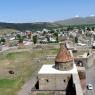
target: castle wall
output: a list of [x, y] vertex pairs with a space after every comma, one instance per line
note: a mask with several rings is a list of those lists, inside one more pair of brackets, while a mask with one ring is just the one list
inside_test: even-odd
[[94, 64], [95, 54], [95, 53], [92, 53], [92, 54], [88, 56], [87, 60], [87, 64], [88, 66], [86, 67], [90, 67]]
[[39, 89], [42, 90], [66, 90], [67, 84], [68, 86], [68, 81], [70, 80], [71, 74], [45, 74], [47, 75], [43, 74], [39, 74], [38, 79], [39, 77]]
[[74, 60], [77, 65], [80, 60], [83, 64], [83, 67], [87, 68], [92, 66], [94, 64], [95, 54], [95, 53], [93, 53], [91, 54], [85, 58], [81, 57], [78, 57], [74, 59]]
[[78, 73], [80, 79], [86, 79], [86, 72], [85, 67], [77, 67]]
[[88, 67], [87, 60], [87, 58], [78, 57], [74, 59], [75, 64], [78, 65], [78, 62], [82, 62], [82, 66], [84, 67]]

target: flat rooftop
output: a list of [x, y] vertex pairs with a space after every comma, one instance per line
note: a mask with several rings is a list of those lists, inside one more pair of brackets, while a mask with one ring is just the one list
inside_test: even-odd
[[61, 71], [54, 68], [54, 65], [56, 64], [51, 64], [49, 65], [43, 65], [41, 69], [39, 70], [38, 74], [72, 74], [76, 73], [74, 74], [78, 73], [77, 70], [77, 68], [75, 64], [74, 65], [72, 69], [67, 71]]

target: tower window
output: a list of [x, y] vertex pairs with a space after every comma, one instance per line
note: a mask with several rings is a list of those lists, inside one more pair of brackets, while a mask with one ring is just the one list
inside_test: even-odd
[[66, 82], [66, 80], [63, 81]]
[[46, 82], [49, 82], [48, 78], [47, 80], [46, 78]]

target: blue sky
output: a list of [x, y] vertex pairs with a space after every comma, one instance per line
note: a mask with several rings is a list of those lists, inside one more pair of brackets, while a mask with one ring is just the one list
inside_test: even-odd
[[86, 16], [95, 15], [95, 0], [0, 0], [0, 22], [29, 22], [50, 21], [63, 20], [69, 18], [71, 18], [75, 16], [79, 16], [83, 17]]

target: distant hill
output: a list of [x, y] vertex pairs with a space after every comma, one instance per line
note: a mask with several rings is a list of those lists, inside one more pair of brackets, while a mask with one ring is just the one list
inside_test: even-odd
[[54, 22], [54, 23], [62, 25], [74, 25], [87, 24], [95, 24], [95, 16], [93, 17], [79, 17], [71, 18], [66, 20], [62, 20]]
[[66, 25], [84, 25], [82, 24], [90, 25], [94, 24], [95, 27], [95, 17], [76, 17], [74, 18], [73, 18], [65, 20], [56, 21], [52, 23], [48, 22], [42, 22], [28, 23], [6, 23], [0, 22], [0, 30], [3, 29], [11, 29], [23, 31], [28, 30], [33, 31], [33, 32], [38, 30], [42, 30], [44, 28], [50, 29], [55, 28], [62, 27]]
[[44, 28], [49, 28], [47, 29], [56, 28], [60, 26], [60, 25], [54, 23], [44, 22], [28, 23], [2, 23], [1, 21], [0, 25], [0, 29], [8, 28], [9, 29], [14, 29], [23, 31], [28, 30], [34, 31], [38, 30], [42, 30]]

